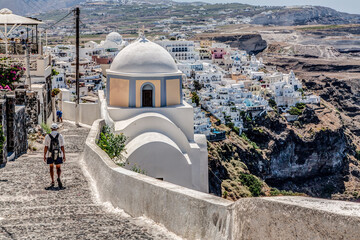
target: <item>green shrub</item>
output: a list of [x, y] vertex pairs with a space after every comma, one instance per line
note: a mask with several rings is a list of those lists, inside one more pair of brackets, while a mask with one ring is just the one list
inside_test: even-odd
[[113, 134], [109, 126], [104, 126], [100, 134], [100, 137], [98, 141], [97, 140], [97, 145], [108, 154], [108, 156], [116, 162], [117, 164], [122, 157], [122, 154], [125, 150], [125, 143], [127, 138], [122, 134], [118, 135]]
[[242, 138], [247, 141], [250, 141], [246, 134], [244, 132], [240, 135], [241, 137]]
[[256, 177], [250, 174], [242, 173], [241, 173], [239, 177], [240, 182], [245, 186], [248, 187], [249, 191], [251, 192], [252, 196], [257, 197], [261, 195], [259, 194], [262, 194], [261, 188], [262, 190], [262, 182]]
[[200, 101], [200, 99], [197, 93], [196, 92], [192, 92], [192, 103], [195, 103], [197, 107], [198, 105], [199, 107]]
[[143, 170], [138, 166], [136, 165], [138, 164], [134, 164], [131, 169], [132, 171], [142, 174], [146, 175], [145, 174], [147, 173]]
[[51, 76], [56, 76], [60, 73], [58, 72], [54, 69], [52, 69], [51, 74]]
[[296, 109], [297, 108], [301, 110], [303, 110], [306, 106], [306, 104], [304, 103], [296, 103], [295, 107], [296, 105]]
[[0, 125], [0, 154], [2, 154], [4, 149], [4, 144], [6, 140], [6, 137], [4, 136], [3, 127], [4, 126]]
[[290, 111], [289, 109], [289, 114], [294, 115], [301, 115], [302, 113], [302, 112], [299, 108], [295, 107], [291, 107]]
[[41, 127], [44, 133], [45, 132], [46, 134], [50, 134], [51, 133], [51, 129], [47, 124], [43, 122], [43, 123], [40, 124]]
[[270, 193], [271, 196], [297, 196], [302, 195], [302, 194], [294, 192], [290, 190], [291, 191], [281, 190], [280, 190], [276, 188], [271, 188]]
[[229, 192], [225, 191], [223, 193], [223, 198], [225, 198], [226, 199], [228, 195], [228, 193]]
[[233, 127], [233, 131], [238, 135], [240, 134], [240, 129], [237, 127]]

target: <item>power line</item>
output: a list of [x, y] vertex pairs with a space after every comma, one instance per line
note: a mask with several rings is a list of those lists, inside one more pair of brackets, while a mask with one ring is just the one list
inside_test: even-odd
[[73, 10], [71, 11], [65, 16], [50, 26], [44, 29], [46, 30], [51, 28], [63, 20], [71, 14], [73, 13]]

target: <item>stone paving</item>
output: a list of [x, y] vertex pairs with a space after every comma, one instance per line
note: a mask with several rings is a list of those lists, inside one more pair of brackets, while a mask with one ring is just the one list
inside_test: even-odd
[[65, 189], [59, 190], [56, 184], [53, 190], [44, 190], [51, 182], [48, 168], [43, 161], [41, 150], [37, 153], [24, 155], [14, 162], [9, 162], [5, 168], [0, 170], [0, 239], [128, 239], [172, 239], [177, 237], [158, 226], [139, 219], [135, 219], [115, 211], [110, 211], [103, 205], [95, 201], [89, 185], [81, 169], [79, 161], [86, 137], [89, 130], [85, 128], [77, 128], [68, 123], [64, 123], [62, 130], [66, 143], [67, 161], [63, 166], [62, 177]]

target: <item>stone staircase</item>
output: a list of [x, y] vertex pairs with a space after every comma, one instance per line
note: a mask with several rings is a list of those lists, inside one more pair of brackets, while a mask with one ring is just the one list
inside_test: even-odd
[[134, 219], [125, 214], [108, 210], [105, 206], [95, 201], [87, 181], [81, 169], [79, 161], [80, 157], [88, 131], [86, 128], [77, 128], [68, 123], [64, 123], [61, 131], [65, 138], [67, 154], [67, 161], [63, 166], [62, 177], [65, 189], [60, 191], [56, 186], [54, 190], [44, 190], [50, 183], [50, 179], [48, 167], [43, 161], [42, 149], [37, 153], [22, 156], [14, 162], [9, 162], [5, 168], [0, 170], [0, 239], [172, 239], [177, 237], [162, 228], [141, 219]]

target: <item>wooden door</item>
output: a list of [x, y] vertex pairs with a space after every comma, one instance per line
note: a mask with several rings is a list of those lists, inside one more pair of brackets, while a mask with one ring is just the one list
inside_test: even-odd
[[153, 107], [153, 101], [152, 94], [152, 90], [143, 90], [142, 102], [142, 106], [145, 107]]

